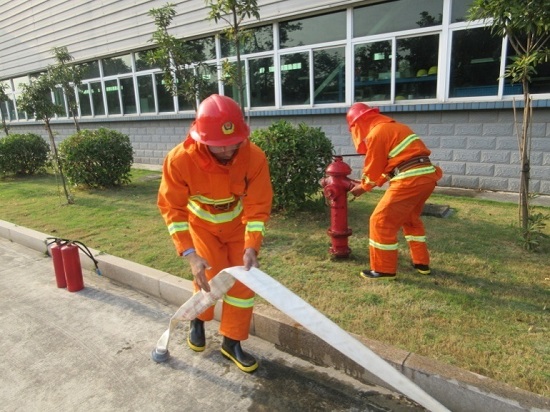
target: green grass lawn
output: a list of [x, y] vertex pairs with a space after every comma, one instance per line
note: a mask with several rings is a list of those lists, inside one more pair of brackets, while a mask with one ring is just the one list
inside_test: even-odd
[[[432, 276], [418, 275], [411, 267], [406, 242], [401, 237], [398, 277], [394, 282], [374, 282], [361, 279], [358, 271], [368, 267], [368, 219], [381, 194], [374, 191], [349, 204], [349, 225], [354, 234], [348, 239], [353, 253], [346, 259], [333, 259], [328, 252], [329, 210], [320, 203], [292, 216], [274, 214], [269, 224], [260, 258], [262, 269], [348, 331], [463, 368], [544, 396], [550, 396], [550, 246], [547, 241], [540, 253], [527, 252], [521, 246], [517, 232], [518, 205], [433, 194], [429, 203], [449, 205], [454, 212], [448, 218], [424, 217], [432, 259]], [[189, 279], [190, 271], [176, 254], [163, 221], [155, 205], [160, 172], [133, 170], [131, 184], [120, 189], [86, 191], [71, 189], [76, 204], [67, 206], [60, 181], [51, 175], [33, 177], [0, 179], [0, 219], [58, 237], [77, 240], [92, 248]], [[538, 211], [548, 214], [550, 209], [539, 207]]]

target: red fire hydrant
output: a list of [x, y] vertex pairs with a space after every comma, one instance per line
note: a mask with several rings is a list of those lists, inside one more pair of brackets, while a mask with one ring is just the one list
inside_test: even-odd
[[340, 258], [345, 258], [349, 256], [351, 251], [348, 245], [348, 237], [352, 234], [352, 230], [348, 227], [347, 216], [347, 194], [355, 185], [354, 181], [347, 177], [352, 171], [351, 167], [343, 161], [343, 156], [334, 156], [334, 160], [327, 168], [325, 172], [327, 176], [319, 181], [323, 189], [324, 195], [331, 209], [331, 225], [327, 232], [331, 239], [331, 246], [328, 251], [334, 256]]

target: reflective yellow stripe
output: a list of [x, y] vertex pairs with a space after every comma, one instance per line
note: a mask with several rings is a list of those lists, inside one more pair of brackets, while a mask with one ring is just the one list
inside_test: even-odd
[[421, 242], [426, 242], [426, 237], [424, 236], [420, 236], [406, 235], [405, 238], [408, 242], [412, 241]]
[[198, 203], [195, 202], [190, 199], [187, 207], [189, 211], [199, 218], [206, 221], [216, 224], [226, 223], [232, 221], [241, 214], [243, 209], [242, 202], [239, 200], [234, 209], [228, 212], [217, 214], [213, 214], [201, 208]]
[[390, 244], [384, 244], [373, 241], [375, 240], [369, 239], [369, 245], [375, 248], [383, 250], [397, 250], [398, 248], [398, 243]]
[[252, 221], [247, 223], [246, 227], [246, 231], [251, 232], [261, 232], [263, 236], [265, 233], [265, 223], [261, 221]]
[[433, 165], [429, 165], [431, 166], [427, 166], [413, 169], [407, 171], [401, 172], [393, 178], [392, 177], [391, 181], [395, 180], [399, 180], [410, 177], [428, 174], [433, 173], [437, 170], [435, 168]]
[[412, 134], [407, 137], [394, 148], [391, 150], [388, 156], [390, 158], [392, 158], [396, 156], [404, 150], [408, 145], [414, 141], [419, 139], [419, 138], [416, 134]]
[[247, 299], [242, 299], [230, 296], [226, 294], [227, 295], [224, 295], [223, 301], [228, 304], [236, 307], [245, 309], [254, 307], [254, 297]]
[[223, 205], [235, 201], [235, 197], [233, 196], [230, 197], [225, 199], [213, 199], [200, 195], [195, 195], [190, 197], [190, 199], [198, 202], [203, 204], [214, 205]]
[[172, 222], [168, 227], [169, 234], [172, 235], [178, 232], [188, 231], [189, 229], [189, 224], [186, 222]]

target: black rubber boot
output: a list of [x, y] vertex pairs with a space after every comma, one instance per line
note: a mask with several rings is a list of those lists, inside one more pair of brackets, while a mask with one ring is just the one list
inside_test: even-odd
[[190, 327], [187, 342], [191, 349], [197, 352], [201, 352], [205, 350], [205, 338], [204, 321], [197, 318], [190, 322]]
[[254, 357], [247, 353], [242, 350], [241, 345], [239, 341], [224, 337], [222, 344], [221, 353], [227, 358], [231, 360], [236, 364], [238, 368], [245, 372], [249, 373], [255, 371], [258, 367], [258, 363]]
[[413, 267], [416, 269], [419, 274], [426, 275], [430, 275], [431, 273], [430, 267], [428, 265], [418, 264], [414, 264], [413, 262]]

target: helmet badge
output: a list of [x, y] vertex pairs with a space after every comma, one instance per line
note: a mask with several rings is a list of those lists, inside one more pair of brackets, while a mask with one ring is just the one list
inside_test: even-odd
[[222, 126], [222, 130], [223, 134], [228, 135], [234, 133], [235, 129], [235, 126], [233, 122], [229, 121], [227, 122], [225, 122]]

